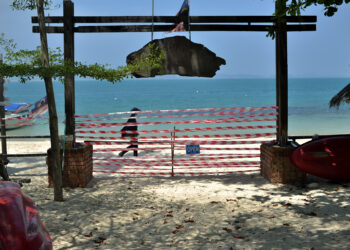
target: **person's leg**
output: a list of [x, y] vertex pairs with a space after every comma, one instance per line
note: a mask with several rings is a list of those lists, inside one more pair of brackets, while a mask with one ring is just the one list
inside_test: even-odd
[[[121, 158], [124, 154], [128, 152], [128, 150], [125, 150], [121, 152], [120, 151], [119, 156], [121, 156]], [[136, 147], [137, 149], [137, 145], [132, 144], [127, 147], [128, 148], [135, 148]], [[137, 155], [137, 151], [136, 151], [134, 151], [134, 157], [135, 155], [136, 157]], [[135, 154], [135, 152], [136, 152], [136, 155]]]
[[[138, 156], [138, 151], [136, 150], [134, 150], [134, 156]], [[138, 145], [136, 144], [137, 145], [133, 145], [133, 149], [134, 148], [138, 149]]]
[[125, 150], [123, 152], [122, 150], [119, 154], [120, 158], [121, 157], [126, 153], [129, 151]]
[[[137, 149], [138, 147], [137, 141], [131, 141], [131, 145], [128, 147], [133, 148]], [[133, 154], [134, 156], [138, 156], [138, 151], [137, 150], [133, 150]]]

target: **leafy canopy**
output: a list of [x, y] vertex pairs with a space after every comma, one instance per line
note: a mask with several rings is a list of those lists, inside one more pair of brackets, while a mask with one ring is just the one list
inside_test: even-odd
[[[287, 14], [294, 16], [296, 15], [300, 15], [301, 11], [303, 10], [303, 11], [308, 7], [313, 5], [317, 6], [318, 5], [323, 5], [324, 7], [324, 15], [327, 16], [331, 17], [332, 16], [338, 11], [338, 7], [343, 4], [347, 4], [350, 3], [350, 0], [295, 0], [287, 1], [289, 0], [284, 0], [287, 4]], [[286, 2], [290, 2], [289, 4]]]
[[42, 63], [40, 46], [33, 50], [17, 50], [17, 44], [11, 39], [6, 39], [3, 33], [0, 37], [0, 47], [5, 52], [4, 63], [0, 65], [0, 76], [5, 77], [18, 77], [22, 83], [32, 79], [36, 76], [43, 79], [49, 77], [63, 81], [64, 75], [75, 75], [84, 78], [90, 77], [97, 80], [106, 80], [113, 83], [132, 76], [132, 73], [147, 69], [151, 71], [155, 69], [162, 70], [162, 60], [164, 55], [157, 46], [150, 45], [151, 52], [149, 56], [143, 56], [133, 64], [129, 64], [125, 66], [120, 66], [116, 68], [113, 68], [109, 65], [96, 64], [86, 65], [80, 62], [65, 61], [62, 52], [61, 48], [49, 49], [50, 68], [44, 67]]
[[[11, 0], [13, 1], [11, 5], [10, 5], [13, 9], [22, 10], [32, 10], [36, 9], [36, 0]], [[53, 2], [52, 0], [43, 0], [43, 5], [46, 9], [47, 8], [51, 6], [52, 6]]]
[[[276, 22], [285, 22], [285, 16], [288, 15], [293, 16], [297, 16], [301, 15], [301, 11], [305, 11], [305, 9], [313, 5], [315, 6], [322, 5], [324, 6], [324, 15], [330, 17], [334, 15], [337, 12], [340, 5], [350, 3], [350, 0], [276, 0], [276, 9], [274, 14]], [[268, 34], [265, 36], [275, 38], [275, 32], [276, 27], [268, 28]]]

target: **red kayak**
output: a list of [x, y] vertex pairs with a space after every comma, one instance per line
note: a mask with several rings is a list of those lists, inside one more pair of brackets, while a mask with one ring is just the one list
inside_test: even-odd
[[291, 161], [301, 170], [309, 174], [330, 180], [337, 181], [350, 181], [350, 135], [348, 136], [335, 136], [311, 141], [303, 144], [294, 150], [290, 156]]

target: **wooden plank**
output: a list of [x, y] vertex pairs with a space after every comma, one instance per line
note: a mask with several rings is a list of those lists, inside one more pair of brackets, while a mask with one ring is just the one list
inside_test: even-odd
[[47, 153], [37, 153], [35, 154], [9, 154], [3, 155], [11, 158], [14, 157], [42, 157], [47, 156]]
[[7, 135], [3, 136], [4, 135], [0, 136], [0, 138], [13, 139], [34, 139], [51, 138], [50, 135], [38, 136], [5, 136]]
[[[274, 22], [275, 18], [274, 16], [190, 16], [190, 22], [193, 23], [269, 23]], [[74, 17], [74, 23], [152, 23], [152, 16], [78, 16]], [[310, 23], [317, 22], [317, 16], [287, 16], [287, 22], [297, 22]], [[179, 19], [175, 16], [154, 16], [154, 23], [174, 23]], [[51, 16], [45, 18], [45, 23], [63, 23], [63, 17], [59, 16]], [[32, 17], [32, 23], [38, 23], [38, 17]]]
[[[152, 25], [123, 25], [121, 26], [80, 26], [75, 28], [75, 32], [80, 33], [88, 33], [93, 32], [91, 33], [110, 32], [152, 32]], [[263, 31], [267, 32], [267, 28], [273, 26], [263, 25], [191, 25], [191, 31]], [[171, 30], [176, 26], [173, 25], [154, 25], [153, 28], [154, 32], [167, 32]]]
[[[64, 27], [48, 26], [46, 26], [46, 29], [47, 33], [64, 33]], [[35, 33], [39, 33], [40, 31], [39, 26], [33, 26], [32, 28], [32, 32]]]
[[[61, 16], [46, 16], [45, 19], [45, 23], [63, 23], [63, 17]], [[34, 23], [38, 23], [38, 17], [36, 16], [32, 16], [31, 18], [31, 22]]]
[[[74, 28], [74, 32], [79, 33], [86, 33], [121, 32], [152, 32], [152, 25], [125, 25], [115, 26], [109, 25], [111, 26], [79, 26]], [[212, 25], [208, 24], [206, 25], [191, 25], [191, 31], [252, 31], [267, 32], [267, 28], [274, 27], [271, 25], [222, 25], [224, 24]], [[287, 25], [287, 31], [315, 31], [317, 26], [313, 24], [311, 25]], [[174, 25], [154, 25], [153, 28], [154, 32], [167, 32], [174, 28]], [[47, 33], [64, 33], [64, 27], [59, 27], [47, 26]], [[33, 26], [33, 32], [38, 33], [40, 29], [36, 26]]]
[[286, 28], [288, 32], [293, 31], [316, 31], [316, 24], [305, 24], [303, 25], [287, 25]]
[[[75, 112], [75, 82], [74, 75], [67, 75], [64, 79], [65, 106], [66, 124], [65, 122], [66, 130], [66, 136], [72, 136], [73, 140], [72, 143], [76, 142], [75, 141], [75, 118], [74, 120]], [[74, 3], [70, 1], [64, 1], [63, 11], [64, 13], [64, 59], [68, 61], [74, 62], [74, 20], [73, 22], [74, 16]], [[69, 146], [73, 147], [73, 144]]]

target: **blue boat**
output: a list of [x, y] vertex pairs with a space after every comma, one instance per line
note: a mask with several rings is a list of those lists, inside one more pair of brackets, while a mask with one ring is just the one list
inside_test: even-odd
[[7, 106], [5, 106], [5, 120], [6, 130], [9, 130], [19, 128], [24, 126], [33, 124], [33, 122], [38, 116], [43, 114], [47, 112], [48, 106], [47, 100], [46, 96], [37, 101], [35, 104], [21, 103], [13, 103]]

